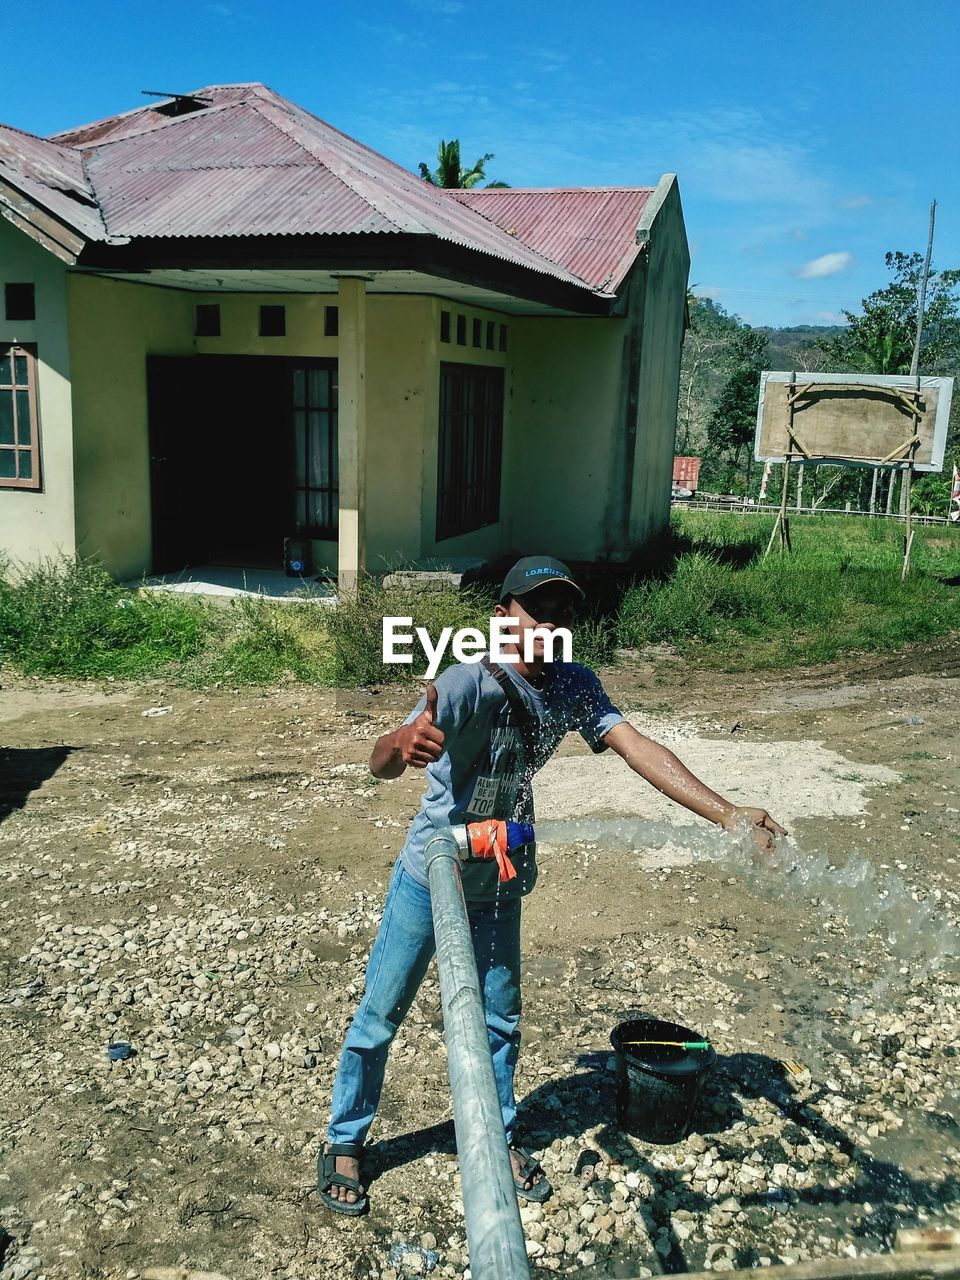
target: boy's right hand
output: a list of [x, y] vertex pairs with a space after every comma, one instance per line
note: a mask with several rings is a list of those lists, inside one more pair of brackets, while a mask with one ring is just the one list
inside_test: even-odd
[[444, 749], [445, 735], [436, 725], [438, 697], [435, 685], [431, 682], [426, 689], [426, 707], [415, 720], [397, 730], [397, 744], [404, 764], [419, 768], [424, 768], [441, 757]]

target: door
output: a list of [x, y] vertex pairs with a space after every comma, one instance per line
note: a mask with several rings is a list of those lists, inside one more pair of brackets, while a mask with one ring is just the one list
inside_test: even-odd
[[147, 357], [147, 384], [151, 482], [152, 568], [157, 573], [177, 572], [192, 564], [203, 563], [206, 551], [204, 480], [209, 464], [206, 438], [200, 428], [200, 411], [204, 398], [203, 361], [195, 357]]
[[176, 572], [188, 566], [212, 563], [257, 568], [282, 566], [284, 537], [294, 531], [291, 361], [274, 357], [189, 356], [148, 358], [148, 402], [150, 441], [154, 572]]

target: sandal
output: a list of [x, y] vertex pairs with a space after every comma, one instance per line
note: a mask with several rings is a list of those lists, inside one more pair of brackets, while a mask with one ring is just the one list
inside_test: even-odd
[[[526, 1200], [541, 1203], [548, 1199], [553, 1189], [538, 1159], [516, 1143], [510, 1143], [508, 1149], [521, 1157], [521, 1166], [514, 1176], [515, 1185], [518, 1196]], [[542, 1175], [539, 1181], [528, 1187], [523, 1185], [538, 1172]]]
[[[335, 1212], [350, 1216], [359, 1216], [366, 1212], [369, 1207], [369, 1197], [359, 1181], [337, 1172], [335, 1159], [339, 1156], [355, 1158], [362, 1164], [365, 1149], [361, 1144], [332, 1143], [318, 1154], [318, 1190], [322, 1201], [327, 1208]], [[343, 1187], [354, 1192], [358, 1198], [353, 1203], [336, 1198], [329, 1193], [329, 1189], [334, 1186]]]

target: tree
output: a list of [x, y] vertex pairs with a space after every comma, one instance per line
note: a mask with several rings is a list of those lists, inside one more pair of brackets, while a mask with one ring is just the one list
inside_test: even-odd
[[726, 377], [728, 356], [734, 336], [741, 323], [737, 317], [727, 313], [723, 307], [708, 298], [700, 298], [688, 292], [687, 301], [690, 323], [684, 338], [678, 403], [677, 452], [682, 455], [703, 453], [707, 443], [707, 428], [716, 398]]
[[[425, 162], [420, 162], [418, 167], [421, 178], [432, 186], [448, 189], [470, 189], [480, 184], [485, 177], [485, 164], [496, 157], [491, 153], [486, 153], [475, 161], [471, 169], [465, 170], [461, 163], [459, 139], [453, 139], [448, 143], [442, 138], [439, 143], [437, 155], [437, 167], [433, 172]], [[484, 184], [487, 188], [505, 188], [510, 184], [500, 181], [492, 181]]]
[[[848, 327], [821, 343], [836, 372], [909, 375], [916, 332], [924, 257], [921, 253], [888, 252], [885, 256], [885, 264], [894, 279], [862, 300], [862, 315], [844, 311]], [[926, 294], [919, 357], [919, 373], [930, 376], [952, 376], [960, 372], [960, 302], [956, 293], [960, 278], [960, 269], [938, 271], [931, 267]], [[947, 444], [947, 457], [956, 451], [960, 429], [957, 403], [953, 405]], [[891, 470], [887, 484], [887, 510], [891, 508], [896, 473]], [[921, 486], [918, 495], [927, 493]]]
[[[893, 281], [862, 300], [862, 315], [844, 311], [848, 326], [840, 333], [822, 340], [821, 345], [837, 372], [892, 374], [909, 374], [917, 321], [920, 288], [924, 259], [921, 253], [888, 252], [885, 256], [886, 267], [893, 273]], [[920, 371], [927, 375], [947, 374], [956, 370], [960, 361], [960, 306], [956, 293], [960, 278], [960, 270], [931, 270], [924, 313], [920, 352]]]
[[756, 425], [760, 378], [767, 357], [767, 338], [763, 332], [742, 324], [733, 332], [728, 349], [729, 372], [715, 403], [707, 431], [709, 451], [719, 465], [725, 464], [731, 480], [725, 487], [731, 488], [740, 481], [741, 455], [746, 447], [746, 466], [745, 485], [749, 489], [753, 460], [753, 443]]

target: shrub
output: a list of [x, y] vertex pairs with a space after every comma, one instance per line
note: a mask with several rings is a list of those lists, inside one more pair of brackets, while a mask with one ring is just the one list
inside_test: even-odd
[[120, 678], [155, 674], [166, 666], [186, 660], [202, 648], [206, 632], [205, 609], [199, 602], [161, 592], [130, 591], [117, 585], [103, 569], [88, 559], [47, 559], [14, 576], [6, 566], [0, 576], [0, 655], [28, 674]]
[[[412, 648], [413, 664], [387, 664], [382, 661], [383, 618], [388, 616], [412, 618], [412, 628], [424, 627], [435, 644], [443, 628], [477, 627], [486, 633], [494, 602], [489, 593], [478, 587], [424, 591], [417, 591], [397, 586], [386, 587], [378, 580], [369, 577], [361, 580], [356, 598], [342, 600], [336, 609], [330, 609], [325, 624], [331, 647], [331, 678], [333, 683], [343, 685], [402, 683], [425, 670], [427, 659], [423, 649], [415, 637]], [[440, 669], [455, 661], [448, 646]]]
[[214, 644], [189, 673], [190, 683], [197, 684], [222, 682], [234, 685], [268, 685], [292, 679], [310, 683], [332, 683], [332, 658], [326, 623], [330, 607], [315, 601], [283, 602], [257, 597], [236, 597], [220, 610], [211, 629]]

